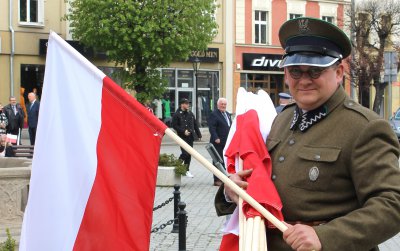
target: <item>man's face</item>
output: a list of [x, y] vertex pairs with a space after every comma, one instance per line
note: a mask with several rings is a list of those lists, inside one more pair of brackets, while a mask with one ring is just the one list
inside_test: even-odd
[[188, 111], [189, 109], [189, 103], [182, 103], [181, 105], [181, 109], [185, 111]]
[[[323, 104], [334, 94], [342, 80], [343, 74], [343, 65], [339, 64], [338, 66], [332, 66], [325, 69], [321, 72], [319, 77], [315, 78], [310, 77], [310, 69], [312, 74], [314, 69], [310, 66], [291, 66], [285, 67], [285, 78], [288, 84], [291, 95], [296, 102], [299, 108], [309, 111], [317, 108]], [[300, 77], [296, 76], [292, 73], [300, 73], [301, 73]]]
[[34, 93], [30, 93], [29, 92], [28, 97], [29, 102], [33, 102], [35, 99], [35, 94]]
[[220, 100], [217, 104], [218, 111], [219, 109], [221, 112], [225, 112], [226, 110], [227, 102], [222, 100]]
[[14, 98], [10, 98], [9, 100], [11, 105], [16, 105], [16, 99]]

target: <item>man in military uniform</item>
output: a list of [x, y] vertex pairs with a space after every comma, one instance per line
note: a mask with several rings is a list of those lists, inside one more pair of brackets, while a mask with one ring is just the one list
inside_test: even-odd
[[[172, 119], [172, 126], [176, 131], [179, 137], [183, 139], [186, 143], [193, 147], [194, 137], [195, 132], [200, 141], [202, 136], [197, 123], [194, 115], [189, 109], [189, 103], [188, 99], [184, 98], [179, 101], [180, 106], [175, 113]], [[186, 150], [181, 147], [181, 154], [179, 158], [183, 161], [183, 163], [187, 165], [187, 169], [186, 176], [191, 178], [195, 177], [189, 172], [189, 168], [191, 160], [191, 156]]]
[[[397, 234], [400, 229], [400, 195], [399, 144], [388, 122], [372, 111], [360, 105], [349, 98], [341, 85], [344, 73], [343, 59], [349, 56], [352, 48], [348, 37], [336, 26], [318, 19], [304, 17], [287, 21], [282, 26], [279, 32], [280, 43], [286, 52], [281, 63], [290, 92], [297, 103], [289, 105], [276, 117], [266, 143], [271, 157], [273, 170], [271, 176], [283, 203], [282, 213], [289, 228], [282, 234], [276, 230], [267, 230], [267, 240], [269, 250], [315, 250], [334, 251], [338, 250], [355, 251], [378, 250], [377, 245]], [[216, 208], [219, 215], [229, 214], [233, 207], [229, 200], [237, 201], [237, 195], [229, 188], [225, 188], [225, 196], [222, 185], [216, 197]], [[252, 174], [250, 170], [229, 176], [232, 180], [243, 187], [248, 185], [244, 178]]]

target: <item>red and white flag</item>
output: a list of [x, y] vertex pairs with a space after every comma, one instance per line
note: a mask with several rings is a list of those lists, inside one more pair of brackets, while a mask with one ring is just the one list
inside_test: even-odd
[[[246, 192], [256, 200], [278, 219], [282, 221], [284, 216], [281, 214], [282, 204], [278, 193], [271, 179], [272, 166], [270, 157], [265, 145], [266, 139], [270, 131], [273, 121], [276, 116], [276, 110], [269, 96], [265, 91], [261, 90], [256, 95], [250, 92], [246, 92], [243, 88], [239, 88], [237, 97], [236, 116], [229, 133], [227, 142], [224, 151], [226, 167], [229, 173], [234, 173], [238, 171], [239, 167], [239, 156], [243, 161], [243, 170], [253, 169], [252, 175], [247, 179], [248, 185]], [[226, 225], [224, 230], [225, 234], [221, 243], [220, 250], [238, 250], [238, 236], [239, 232], [238, 225], [239, 209], [237, 208]], [[247, 202], [243, 202], [243, 212], [246, 218], [262, 215], [250, 206]], [[274, 227], [270, 223], [268, 227]], [[235, 249], [231, 248], [235, 245]]]
[[84, 250], [149, 250], [153, 203], [155, 194], [157, 167], [161, 142], [166, 126], [139, 103], [53, 32], [51, 32], [48, 43], [44, 84], [41, 102], [41, 115], [39, 119], [32, 169], [28, 204], [25, 211], [19, 249], [25, 251]]

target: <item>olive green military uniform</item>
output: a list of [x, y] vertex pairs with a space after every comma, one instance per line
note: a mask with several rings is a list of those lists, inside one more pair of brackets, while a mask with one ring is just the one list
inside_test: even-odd
[[[276, 117], [267, 140], [267, 147], [271, 155], [273, 170], [271, 177], [280, 195], [283, 205], [283, 213], [286, 221], [314, 222], [319, 221], [327, 223], [314, 227], [321, 242], [323, 251], [345, 250], [350, 251], [378, 250], [376, 246], [400, 231], [400, 192], [399, 147], [397, 139], [388, 123], [371, 111], [349, 99], [341, 86], [319, 112], [313, 117], [304, 118], [300, 115], [296, 121], [294, 117], [296, 105], [288, 105], [281, 114]], [[293, 250], [283, 241], [280, 231], [267, 231], [268, 250], [275, 251]], [[216, 198], [216, 208], [219, 215], [230, 213], [234, 207], [225, 201], [221, 189]]]

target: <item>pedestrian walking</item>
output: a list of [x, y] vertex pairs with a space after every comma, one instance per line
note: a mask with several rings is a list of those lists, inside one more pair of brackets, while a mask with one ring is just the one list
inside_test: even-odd
[[[172, 124], [178, 135], [181, 138], [189, 145], [193, 148], [194, 136], [195, 132], [200, 141], [202, 136], [197, 123], [194, 115], [189, 109], [190, 105], [188, 99], [184, 98], [180, 100], [180, 106], [175, 113], [172, 119]], [[195, 176], [189, 171], [191, 159], [191, 155], [187, 151], [181, 147], [181, 154], [179, 157], [187, 167], [186, 176], [192, 178]]]

